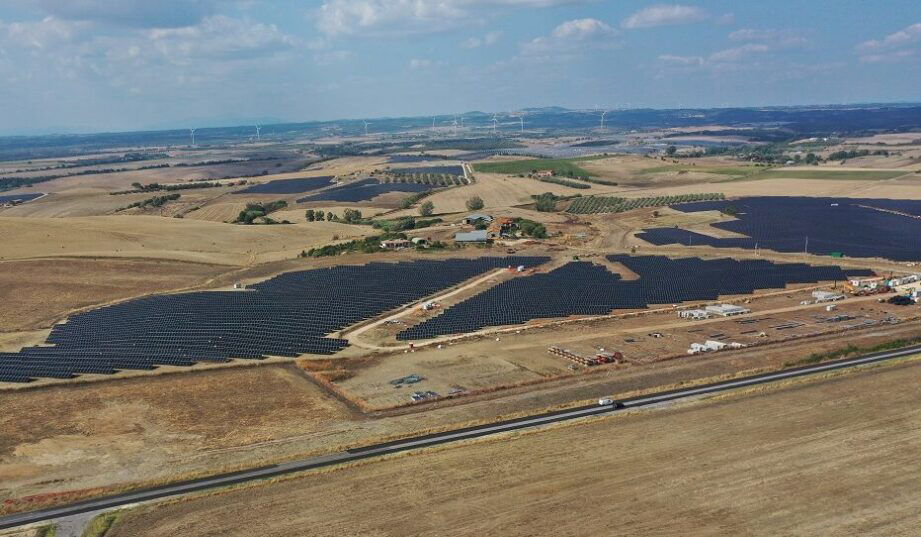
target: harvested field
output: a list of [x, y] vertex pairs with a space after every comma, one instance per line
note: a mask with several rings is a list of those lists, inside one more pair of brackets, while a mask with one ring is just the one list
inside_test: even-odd
[[[526, 177], [522, 178], [497, 174], [475, 173], [476, 183], [438, 192], [425, 199], [434, 203], [436, 213], [449, 213], [466, 211], [466, 201], [473, 196], [479, 196], [484, 202], [486, 210], [533, 203], [532, 195], [548, 192], [564, 196], [579, 194], [598, 194], [618, 191], [618, 187], [596, 184], [591, 184], [591, 189], [578, 189], [556, 184], [543, 182]], [[417, 210], [407, 210], [405, 214], [417, 214]], [[400, 215], [405, 213], [401, 212], [395, 214]]]
[[226, 266], [142, 259], [90, 258], [63, 258], [0, 262], [0, 326], [0, 332], [23, 331], [49, 327], [75, 309], [101, 304], [136, 296], [182, 289], [202, 284], [214, 277], [229, 270]]
[[[71, 488], [75, 479], [82, 488], [136, 480], [144, 476], [166, 476], [192, 468], [216, 457], [223, 450], [303, 434], [316, 433], [327, 424], [349, 418], [348, 411], [290, 366], [262, 366], [205, 371], [187, 374], [128, 379], [100, 384], [79, 384], [47, 390], [24, 390], [0, 393], [0, 404], [4, 409], [0, 423], [0, 498], [22, 495], [51, 486], [58, 490]], [[20, 416], [31, 416], [24, 423]]]
[[[636, 413], [354, 466], [267, 486], [241, 490], [158, 507], [141, 508], [119, 521], [110, 537], [170, 537], [174, 535], [288, 536], [310, 526], [312, 535], [537, 535], [548, 531], [569, 536], [680, 534], [735, 535], [914, 535], [921, 522], [921, 498], [915, 492], [921, 469], [915, 462], [915, 452], [921, 448], [921, 411], [917, 406], [915, 385], [921, 381], [921, 366], [912, 364], [843, 375], [829, 380], [797, 384], [752, 395], [731, 396], [656, 411]], [[406, 516], [408, 505], [428, 516]]]
[[[597, 398], [601, 394], [617, 394], [666, 386], [780, 364], [816, 352], [839, 349], [843, 344], [838, 336], [796, 345], [776, 346], [648, 364], [640, 368], [606, 368], [596, 373], [491, 394], [473, 395], [457, 400], [465, 404], [437, 403], [379, 415], [357, 416], [287, 366], [269, 365], [212, 370], [0, 392], [0, 405], [9, 410], [0, 421], [0, 500], [38, 494], [63, 499], [65, 494], [102, 486], [119, 487], [188, 475], [264, 464], [312, 454], [320, 454], [375, 442], [384, 438], [468, 424]], [[850, 334], [848, 341], [862, 347], [917, 334], [918, 324], [907, 324]], [[495, 343], [481, 339], [479, 351], [495, 354]], [[14, 416], [35, 416], [24, 425]], [[303, 362], [315, 371], [326, 366]], [[502, 338], [512, 343], [520, 336]], [[282, 367], [287, 373], [270, 372]]]
[[246, 206], [246, 202], [219, 202], [209, 204], [197, 210], [186, 213], [183, 218], [215, 222], [228, 222], [233, 221]]
[[31, 202], [18, 206], [0, 210], [0, 214], [4, 217], [53, 218], [72, 217], [96, 216], [109, 214], [132, 203], [139, 202], [150, 197], [154, 194], [146, 193], [130, 194], [113, 196], [103, 193], [87, 191], [73, 191], [64, 193], [53, 193]]
[[[921, 199], [921, 183], [912, 178], [921, 176], [905, 176], [894, 180], [880, 181], [875, 180], [869, 181], [825, 179], [799, 179], [785, 178], [719, 181], [677, 186], [650, 187], [615, 190], [617, 196], [628, 197], [643, 197], [673, 195], [692, 193], [722, 192], [728, 197], [765, 196], [774, 196], [790, 193], [799, 196], [838, 197], [859, 197], [913, 199]], [[587, 191], [595, 194], [599, 192]]]
[[589, 176], [595, 175], [581, 167], [581, 159], [535, 159], [531, 160], [516, 160], [492, 161], [473, 165], [475, 172], [502, 174], [527, 174], [534, 170], [552, 170], [555, 175], [564, 176], [568, 175]]
[[744, 180], [785, 179], [807, 179], [830, 180], [873, 181], [891, 179], [905, 175], [910, 172], [906, 170], [842, 170], [823, 168], [806, 169], [796, 168], [774, 169], [757, 174], [745, 177]]
[[243, 226], [194, 220], [128, 215], [63, 219], [0, 218], [0, 260], [58, 256], [130, 257], [154, 259], [165, 259], [233, 265], [241, 265], [296, 257], [302, 250], [331, 243], [334, 235], [357, 236], [374, 231], [371, 227], [332, 223], [265, 226]]

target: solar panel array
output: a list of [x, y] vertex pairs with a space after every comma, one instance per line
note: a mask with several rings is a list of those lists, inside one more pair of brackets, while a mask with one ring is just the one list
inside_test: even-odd
[[843, 280], [849, 275], [871, 275], [871, 271], [844, 271], [838, 266], [813, 266], [802, 264], [777, 264], [760, 260], [739, 261], [731, 259], [703, 260], [698, 258], [672, 259], [661, 256], [644, 256], [612, 255], [608, 259], [622, 264], [641, 277], [637, 280], [627, 281], [602, 266], [586, 262], [573, 262], [546, 273], [508, 280], [446, 310], [441, 314], [397, 334], [400, 340], [428, 339], [439, 336], [472, 332], [486, 327], [521, 324], [533, 319], [566, 317], [573, 315], [603, 315], [618, 309], [641, 309], [653, 304], [672, 304], [689, 301], [708, 301], [718, 299], [721, 295], [753, 293], [755, 289], [784, 288], [787, 284]]
[[291, 194], [302, 193], [320, 189], [334, 184], [334, 176], [321, 176], [317, 177], [303, 178], [270, 181], [265, 183], [256, 184], [235, 192], [235, 194]]
[[413, 193], [429, 191], [437, 186], [412, 183], [381, 183], [377, 178], [366, 178], [346, 184], [328, 189], [324, 191], [298, 199], [297, 202], [329, 201], [344, 202], [355, 202], [368, 201], [379, 195], [391, 192], [409, 192]]
[[420, 299], [492, 269], [514, 265], [534, 266], [548, 261], [541, 257], [487, 257], [476, 259], [427, 260], [399, 263], [372, 263], [360, 266], [341, 266], [283, 274], [242, 291], [197, 292], [146, 297], [77, 314], [53, 328], [46, 342], [55, 346], [28, 347], [17, 353], [0, 353], [0, 382], [26, 382], [35, 378], [68, 378], [87, 373], [109, 374], [126, 369], [152, 369], [161, 365], [190, 366], [198, 362], [226, 362], [233, 358], [260, 359], [269, 356], [293, 357], [302, 354], [333, 354], [346, 346], [346, 340], [324, 337], [359, 322]]
[[459, 165], [445, 165], [441, 166], [410, 167], [406, 168], [394, 168], [389, 170], [396, 173], [413, 174], [444, 174], [462, 176], [464, 173], [463, 167]]
[[805, 252], [823, 255], [839, 252], [851, 257], [879, 257], [899, 261], [921, 261], [921, 201], [911, 200], [787, 197], [752, 197], [739, 200], [692, 203], [672, 206], [683, 213], [725, 209], [730, 206], [738, 210], [737, 220], [715, 223], [714, 227], [744, 235], [749, 238], [717, 238], [678, 228], [648, 228], [636, 236], [655, 245], [679, 244], [686, 245], [705, 245], [725, 248], [768, 249], [780, 252]]
[[0, 195], [0, 205], [17, 200], [24, 203], [40, 197], [44, 194], [42, 193], [24, 193], [22, 194], [4, 195]]

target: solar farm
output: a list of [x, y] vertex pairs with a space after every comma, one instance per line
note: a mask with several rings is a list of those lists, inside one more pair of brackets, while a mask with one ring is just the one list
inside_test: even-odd
[[44, 195], [43, 193], [22, 193], [24, 194], [4, 195], [0, 195], [0, 205], [2, 205], [15, 202], [20, 203], [24, 203], [38, 198]]
[[294, 179], [276, 180], [250, 186], [244, 189], [233, 192], [236, 194], [299, 194], [321, 189], [330, 186], [334, 184], [334, 176], [321, 176], [319, 177], [314, 177]]
[[369, 201], [378, 196], [392, 192], [399, 192], [414, 193], [425, 192], [437, 187], [433, 185], [407, 182], [403, 183], [396, 182], [384, 183], [376, 178], [367, 178], [330, 188], [321, 192], [298, 199], [297, 203], [326, 201], [341, 202], [358, 202]]
[[813, 266], [802, 264], [777, 264], [762, 260], [739, 261], [732, 259], [703, 260], [698, 258], [671, 259], [663, 256], [646, 256], [610, 255], [607, 260], [621, 264], [640, 277], [636, 280], [625, 280], [605, 267], [587, 262], [572, 262], [549, 272], [506, 281], [450, 308], [429, 320], [400, 332], [396, 337], [401, 340], [417, 340], [473, 332], [488, 327], [522, 324], [535, 319], [606, 315], [617, 309], [643, 309], [655, 304], [678, 304], [684, 302], [717, 300], [720, 296], [750, 294], [762, 289], [781, 289], [790, 284], [842, 281], [851, 276], [868, 276], [873, 272], [865, 270], [844, 270], [835, 266]]
[[541, 257], [486, 257], [475, 259], [426, 260], [401, 263], [374, 263], [286, 273], [240, 291], [212, 291], [151, 296], [77, 314], [53, 328], [45, 346], [27, 347], [19, 353], [0, 353], [0, 382], [28, 382], [37, 378], [67, 379], [84, 374], [112, 374], [120, 370], [150, 370], [160, 366], [191, 366], [198, 362], [226, 363], [232, 359], [260, 359], [270, 356], [295, 357], [305, 353], [324, 355], [333, 354], [346, 346], [347, 341], [325, 337], [331, 333], [419, 299], [493, 269], [514, 265], [535, 266], [548, 260]]
[[464, 172], [463, 167], [459, 165], [447, 165], [445, 166], [430, 166], [418, 167], [396, 168], [390, 171], [406, 174], [441, 174], [459, 176], [463, 176]]
[[736, 220], [714, 223], [714, 227], [743, 235], [749, 238], [718, 238], [679, 228], [653, 228], [644, 230], [636, 236], [654, 245], [704, 245], [717, 248], [769, 249], [779, 252], [802, 252], [821, 255], [839, 254], [850, 257], [863, 258], [875, 257], [900, 261], [921, 261], [921, 201], [912, 200], [790, 197], [750, 197], [741, 199], [688, 203], [671, 206], [676, 210], [688, 213], [704, 211], [726, 211], [731, 208]]

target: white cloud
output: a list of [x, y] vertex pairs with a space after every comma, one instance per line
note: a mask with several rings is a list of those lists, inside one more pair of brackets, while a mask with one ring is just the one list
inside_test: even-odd
[[729, 34], [729, 40], [737, 42], [764, 42], [776, 47], [793, 47], [806, 44], [808, 40], [790, 30], [766, 29], [753, 29], [747, 28], [734, 31]]
[[525, 7], [542, 8], [568, 4], [586, 3], [592, 0], [325, 0], [315, 14], [317, 27], [323, 33], [330, 36], [349, 35], [404, 35], [408, 32], [415, 33], [426, 33], [444, 30], [461, 22], [473, 20], [478, 9], [493, 7], [521, 8]]
[[475, 36], [467, 39], [461, 43], [462, 48], [472, 49], [487, 46], [491, 46], [497, 43], [501, 38], [503, 34], [501, 31], [492, 31], [481, 37]]
[[522, 53], [526, 56], [540, 56], [548, 59], [553, 58], [568, 57], [585, 48], [603, 49], [617, 47], [620, 43], [615, 39], [620, 33], [606, 23], [597, 19], [588, 18], [566, 21], [557, 26], [549, 35], [536, 38], [522, 45]]
[[151, 45], [170, 60], [199, 58], [242, 60], [273, 55], [296, 46], [297, 42], [294, 38], [282, 33], [275, 25], [259, 23], [219, 15], [206, 18], [199, 25], [170, 29], [153, 29], [145, 32]]
[[332, 50], [330, 51], [324, 51], [313, 53], [313, 59], [315, 64], [323, 66], [342, 62], [351, 59], [354, 55], [351, 51], [345, 50]]
[[748, 58], [754, 54], [758, 54], [767, 52], [771, 49], [767, 45], [761, 44], [747, 44], [741, 46], [727, 49], [716, 52], [709, 56], [708, 61], [717, 63], [722, 62], [736, 62]]
[[295, 39], [282, 33], [275, 26], [222, 16], [213, 16], [204, 18], [199, 24], [178, 28], [138, 28], [114, 29], [91, 21], [63, 21], [50, 16], [38, 22], [0, 24], [0, 50], [6, 50], [19, 69], [21, 80], [40, 80], [49, 91], [54, 91], [58, 81], [65, 80], [89, 87], [107, 86], [128, 93], [164, 91], [168, 92], [188, 84], [210, 84], [234, 75], [265, 67], [270, 61], [301, 45]]
[[98, 22], [135, 27], [151, 28], [156, 27], [178, 27], [194, 25], [215, 12], [219, 0], [27, 0], [23, 3], [32, 4], [49, 15], [60, 19], [78, 21]]
[[40, 21], [34, 22], [23, 22], [5, 23], [0, 20], [0, 43], [10, 47], [26, 47], [43, 50], [74, 43], [89, 30], [90, 26], [88, 23], [65, 21], [52, 17], [46, 17]]
[[436, 61], [428, 59], [421, 59], [413, 58], [408, 62], [408, 67], [413, 70], [419, 70], [431, 68], [436, 67], [440, 67], [445, 65], [445, 61]]
[[697, 56], [683, 56], [666, 54], [658, 56], [658, 60], [671, 64], [685, 66], [702, 66], [705, 62], [704, 58]]
[[562, 40], [583, 40], [601, 37], [607, 37], [616, 35], [617, 31], [607, 24], [597, 19], [589, 18], [583, 18], [564, 22], [555, 28], [552, 34], [554, 38]]
[[864, 41], [855, 47], [861, 61], [871, 63], [897, 62], [921, 56], [921, 23], [917, 23], [888, 35], [881, 39]]
[[668, 54], [658, 56], [658, 61], [664, 65], [691, 71], [702, 70], [716, 71], [736, 70], [743, 67], [749, 67], [756, 57], [765, 55], [772, 51], [771, 47], [761, 43], [749, 43], [743, 45], [722, 50], [715, 52], [706, 57], [700, 56], [674, 55]]
[[648, 7], [634, 13], [622, 22], [622, 27], [629, 29], [645, 28], [669, 25], [687, 24], [702, 21], [708, 18], [707, 13], [699, 7], [683, 5], [667, 5], [661, 4]]

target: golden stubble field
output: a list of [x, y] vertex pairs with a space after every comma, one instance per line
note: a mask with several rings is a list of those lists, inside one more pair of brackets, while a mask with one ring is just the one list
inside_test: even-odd
[[921, 381], [921, 366], [916, 363], [844, 375], [837, 378], [744, 395], [613, 417], [363, 464], [261, 487], [245, 489], [127, 513], [112, 529], [110, 537], [236, 536], [287, 536], [308, 533], [315, 536], [495, 535], [512, 536], [557, 535], [594, 537], [602, 535], [916, 535], [921, 523], [921, 497], [916, 493], [921, 471], [915, 456], [921, 446], [921, 410], [918, 406], [916, 385]]
[[32, 330], [49, 327], [75, 309], [130, 297], [185, 288], [203, 284], [212, 278], [228, 270], [226, 266], [159, 260], [121, 259], [58, 258], [9, 261], [0, 261], [0, 333]]
[[303, 249], [328, 244], [334, 236], [358, 238], [375, 230], [369, 227], [325, 222], [269, 226], [243, 226], [187, 219], [174, 219], [151, 216], [110, 216], [60, 219], [14, 218], [0, 217], [0, 260], [58, 256], [95, 256], [164, 259], [232, 265], [244, 265], [296, 257]]

